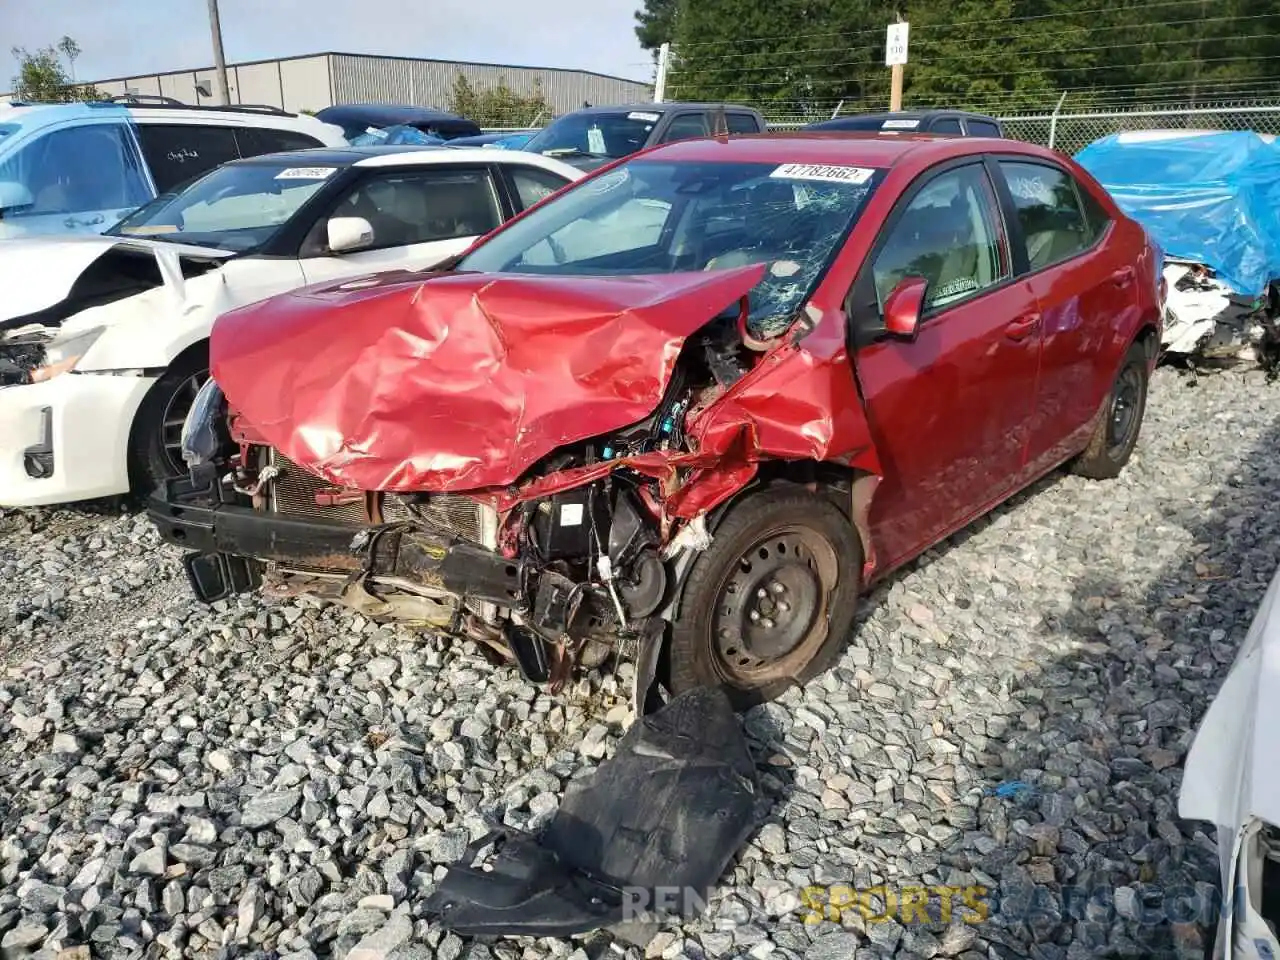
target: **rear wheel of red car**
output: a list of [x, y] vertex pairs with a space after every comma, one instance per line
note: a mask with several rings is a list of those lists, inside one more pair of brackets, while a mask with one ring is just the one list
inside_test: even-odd
[[197, 394], [209, 376], [207, 356], [188, 355], [178, 358], [152, 388], [143, 401], [134, 420], [130, 448], [130, 474], [134, 491], [145, 496], [161, 485], [166, 479], [186, 474], [186, 466], [181, 454], [181, 436], [183, 425]]
[[1136, 343], [1130, 347], [1106, 401], [1106, 406], [1089, 445], [1073, 464], [1073, 472], [1092, 479], [1109, 479], [1117, 477], [1129, 459], [1137, 443], [1144, 414], [1149, 380], [1147, 351], [1142, 343]]
[[751, 496], [732, 508], [716, 531], [710, 547], [697, 558], [684, 587], [679, 621], [672, 627], [669, 654], [669, 685], [675, 695], [698, 686], [720, 686], [739, 711], [776, 698], [792, 685], [804, 682], [826, 669], [839, 654], [849, 634], [856, 608], [863, 557], [858, 535], [849, 519], [832, 503], [806, 491], [772, 490]]

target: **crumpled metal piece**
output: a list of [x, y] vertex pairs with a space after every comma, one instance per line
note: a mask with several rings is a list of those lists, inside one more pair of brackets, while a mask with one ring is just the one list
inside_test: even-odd
[[661, 400], [684, 340], [756, 285], [764, 268], [754, 265], [720, 272], [631, 277], [571, 278], [445, 274], [428, 278], [404, 272], [286, 294], [222, 315], [214, 326], [210, 344], [212, 374], [235, 406], [280, 453], [339, 485], [372, 491], [467, 490], [513, 484], [529, 467], [559, 447], [635, 423], [653, 411]]
[[636, 277], [553, 277], [459, 274], [388, 274], [279, 296], [223, 315], [213, 327], [210, 365], [236, 413], [262, 441], [338, 486], [383, 491], [468, 492], [503, 509], [595, 480], [624, 467], [659, 480], [666, 516], [686, 520], [714, 508], [751, 481], [761, 460], [772, 458], [828, 461], [878, 474], [882, 473], [848, 355], [843, 314], [804, 312], [790, 332], [776, 339], [745, 376], [695, 406], [686, 417], [687, 447], [622, 456], [519, 481], [534, 464], [557, 448], [640, 422], [659, 405], [684, 340], [754, 288], [764, 267], [760, 264], [720, 271]]

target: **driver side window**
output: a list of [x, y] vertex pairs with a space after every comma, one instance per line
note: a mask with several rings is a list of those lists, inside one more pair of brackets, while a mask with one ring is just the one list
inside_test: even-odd
[[880, 309], [893, 289], [906, 277], [922, 277], [928, 281], [925, 303], [925, 311], [946, 307], [976, 295], [1011, 276], [995, 194], [982, 163], [975, 163], [942, 173], [926, 184], [913, 198], [894, 225], [872, 268]]
[[473, 169], [446, 169], [392, 172], [372, 176], [359, 184], [340, 202], [329, 217], [362, 217], [372, 226], [374, 239], [371, 249], [375, 249], [473, 237], [489, 232], [503, 222], [496, 191], [487, 168]]
[[123, 123], [97, 123], [50, 131], [38, 137], [0, 166], [0, 181], [13, 181], [27, 188], [33, 201], [30, 206], [7, 213], [7, 217], [75, 214], [137, 207], [152, 198], [140, 160]]

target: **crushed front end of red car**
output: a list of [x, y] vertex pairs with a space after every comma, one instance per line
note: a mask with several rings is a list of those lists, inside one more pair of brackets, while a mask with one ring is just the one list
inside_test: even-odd
[[514, 660], [530, 679], [558, 686], [576, 666], [595, 666], [616, 655], [637, 660], [638, 689], [653, 678], [663, 637], [693, 602], [683, 588], [728, 506], [757, 487], [810, 494], [828, 533], [815, 539], [794, 522], [761, 520], [768, 543], [747, 544], [758, 564], [725, 561], [743, 577], [739, 603], [726, 605], [719, 652], [742, 676], [725, 678], [742, 703], [774, 695], [847, 627], [831, 609], [848, 610], [867, 558], [857, 541], [854, 487], [880, 474], [847, 350], [843, 315], [821, 312], [808, 298], [869, 192], [866, 179], [798, 187], [753, 167], [732, 173], [791, 217], [773, 230], [788, 243], [798, 224], [812, 244], [784, 258], [753, 256], [664, 272], [625, 271], [567, 276], [526, 271], [442, 269], [430, 274], [399, 272], [297, 291], [227, 313], [215, 325], [210, 347], [212, 379], [187, 422], [185, 451], [192, 475], [171, 482], [153, 498], [150, 516], [167, 540], [188, 546], [187, 571], [197, 594], [207, 602], [260, 584], [277, 595], [303, 592], [344, 602], [375, 619], [395, 619], [470, 637]]

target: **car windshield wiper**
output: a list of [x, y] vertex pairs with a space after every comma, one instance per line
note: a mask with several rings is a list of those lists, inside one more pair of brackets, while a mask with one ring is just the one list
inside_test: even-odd
[[568, 148], [554, 148], [541, 151], [542, 155], [553, 157], [578, 157], [601, 158], [610, 159], [609, 155], [602, 153], [595, 153], [577, 148], [572, 147]]

